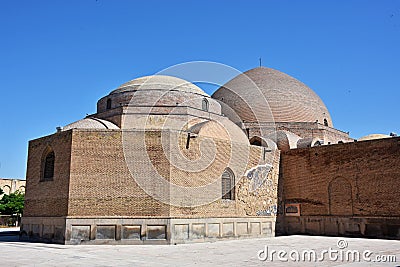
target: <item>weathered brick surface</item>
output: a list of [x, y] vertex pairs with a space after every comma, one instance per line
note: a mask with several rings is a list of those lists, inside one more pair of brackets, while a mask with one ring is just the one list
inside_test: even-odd
[[[384, 139], [291, 150], [281, 154], [280, 195], [281, 205], [292, 203], [300, 203], [301, 218], [286, 217], [281, 213], [280, 229], [287, 234], [300, 233], [323, 234], [352, 234], [351, 226], [359, 229], [353, 232], [359, 235], [399, 237], [398, 233], [392, 233], [388, 229], [395, 228], [400, 230], [399, 222], [400, 212], [399, 208], [400, 191], [396, 189], [400, 187], [400, 137]], [[308, 230], [305, 225], [310, 225], [310, 220], [316, 220], [318, 228], [313, 226]], [[367, 230], [373, 226], [382, 230], [373, 233]], [[328, 233], [327, 228], [337, 229], [334, 232]], [[340, 221], [344, 219], [348, 220], [342, 226]], [[337, 230], [338, 226], [342, 229], [351, 229], [349, 230]], [[325, 225], [325, 229], [320, 225]]]
[[[137, 184], [132, 176], [126, 164], [123, 152], [121, 131], [73, 131], [71, 175], [69, 199], [69, 210], [68, 214], [71, 216], [169, 216], [169, 207], [155, 200], [144, 192]], [[144, 151], [137, 151], [137, 153], [147, 153]], [[168, 173], [164, 173], [167, 177]]]
[[[70, 172], [71, 150], [72, 135], [70, 131], [55, 134], [38, 139], [29, 142], [28, 163], [27, 167], [25, 205], [24, 212], [24, 216], [66, 216], [68, 212], [69, 182]], [[50, 148], [53, 150], [55, 155], [54, 177], [53, 181], [41, 181], [41, 174], [43, 166], [43, 157], [45, 157], [45, 152]]]
[[[229, 166], [235, 174], [236, 186], [236, 200], [224, 200], [218, 199], [208, 204], [190, 208], [171, 206], [161, 202], [146, 193], [138, 184], [130, 172], [125, 160], [122, 144], [122, 132], [118, 130], [73, 130], [35, 140], [30, 143], [30, 151], [28, 161], [28, 187], [26, 216], [88, 216], [105, 217], [109, 216], [140, 217], [146, 216], [157, 217], [199, 217], [252, 216], [276, 203], [277, 182], [278, 174], [279, 152], [271, 153], [263, 160], [261, 148], [243, 144], [235, 145], [237, 154], [242, 155], [230, 161], [232, 144], [226, 140], [205, 138], [200, 136], [191, 140], [190, 147], [186, 149], [186, 133], [179, 134], [179, 150], [163, 151], [167, 148], [162, 146], [161, 135], [169, 137], [160, 131], [146, 131], [146, 145], [143, 151], [139, 151], [139, 146], [133, 145], [136, 153], [143, 156], [147, 155], [157, 172], [167, 181], [185, 188], [195, 188], [200, 186], [198, 198], [199, 202], [209, 196], [201, 195], [201, 186], [216, 182], [220, 186], [220, 177], [225, 168]], [[270, 163], [275, 166], [268, 176], [274, 184], [262, 184], [257, 192], [249, 192], [250, 181], [242, 172], [258, 165]], [[49, 145], [54, 149], [56, 156], [55, 176], [53, 181], [39, 182], [42, 154]], [[190, 171], [190, 162], [200, 158], [201, 154], [210, 155], [215, 149], [215, 154], [210, 165], [199, 171]], [[183, 169], [174, 165], [170, 160], [168, 152], [180, 153], [188, 159], [188, 165]], [[144, 168], [139, 175], [147, 179], [153, 179]], [[132, 139], [137, 140], [134, 134], [143, 134], [132, 131]], [[248, 164], [245, 156], [247, 151], [249, 155]], [[164, 188], [165, 193], [169, 195], [169, 188]], [[266, 202], [266, 198], [260, 196], [268, 196], [271, 201]], [[154, 187], [163, 186], [155, 182]], [[216, 189], [220, 194], [221, 190], [217, 185]]]
[[[346, 215], [375, 216], [400, 216], [399, 203], [400, 191], [394, 189], [400, 187], [400, 138], [383, 139], [310, 148], [291, 150], [282, 154], [281, 179], [283, 186], [283, 199], [287, 202], [301, 203], [301, 215], [334, 215], [338, 213], [346, 213]], [[348, 207], [351, 203], [351, 213]]]
[[[256, 190], [252, 192], [251, 187], [251, 180], [245, 176], [235, 176], [236, 182], [235, 189], [235, 200], [230, 200], [218, 199], [209, 204], [193, 207], [181, 207], [171, 206], [171, 216], [190, 218], [189, 217], [199, 218], [214, 217], [234, 217], [259, 216], [262, 212], [271, 208], [272, 206], [277, 205], [277, 194], [279, 163], [279, 152], [277, 149], [275, 152], [268, 155], [265, 160], [262, 160], [262, 153], [260, 147], [252, 146], [249, 160], [246, 167], [246, 171], [254, 167], [268, 163], [271, 163], [273, 166], [272, 170], [268, 173], [268, 178], [272, 181], [271, 185], [265, 182]], [[216, 177], [215, 173], [212, 169], [211, 172], [204, 172], [205, 177]], [[221, 162], [218, 173], [221, 173], [222, 167], [225, 163]], [[235, 164], [231, 164], [230, 168], [235, 171]], [[203, 197], [199, 195], [198, 198], [200, 199]], [[174, 175], [173, 171], [171, 175]]]

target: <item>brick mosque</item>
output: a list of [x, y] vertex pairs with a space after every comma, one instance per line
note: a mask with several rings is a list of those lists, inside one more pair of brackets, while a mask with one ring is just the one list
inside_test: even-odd
[[158, 75], [143, 77], [127, 82], [97, 102], [97, 112], [78, 121], [57, 129], [56, 133], [29, 142], [26, 184], [26, 204], [22, 220], [21, 239], [69, 244], [171, 244], [280, 235], [300, 234], [389, 238], [400, 239], [400, 138], [393, 135], [371, 135], [355, 140], [347, 133], [335, 128], [327, 108], [313, 90], [291, 76], [270, 68], [258, 67], [238, 75], [220, 88], [211, 96], [194, 84], [176, 77]]

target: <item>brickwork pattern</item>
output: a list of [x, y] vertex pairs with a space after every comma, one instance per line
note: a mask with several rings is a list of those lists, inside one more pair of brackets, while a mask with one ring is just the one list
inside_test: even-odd
[[[161, 131], [152, 131], [146, 132], [146, 151], [136, 151], [137, 154], [146, 153], [160, 175], [174, 184], [186, 187], [196, 187], [206, 185], [219, 178], [225, 168], [229, 166], [235, 174], [237, 185], [236, 189], [238, 200], [228, 201], [219, 199], [210, 204], [192, 208], [173, 207], [162, 203], [153, 198], [143, 191], [132, 176], [126, 164], [122, 144], [122, 132], [118, 130], [73, 130], [32, 141], [30, 145], [30, 150], [28, 162], [28, 188], [26, 215], [32, 216], [150, 216], [154, 217], [161, 216], [188, 217], [256, 216], [256, 210], [262, 210], [265, 205], [262, 198], [258, 199], [254, 194], [248, 195], [248, 179], [239, 173], [244, 161], [245, 170], [261, 164], [271, 163], [275, 165], [275, 170], [270, 174], [277, 182], [279, 154], [269, 155], [262, 159], [262, 148], [253, 146], [249, 151], [249, 146], [245, 144], [234, 146], [239, 147], [236, 153], [245, 155], [247, 149], [250, 156], [248, 163], [246, 158], [238, 158], [236, 162], [228, 162], [232, 148], [229, 141], [221, 139], [214, 139], [210, 142], [211, 138], [199, 137], [191, 140], [190, 147], [186, 149], [187, 134], [182, 133], [179, 139], [180, 151], [190, 160], [196, 159], [202, 154], [211, 154], [211, 150], [216, 149], [216, 155], [211, 165], [203, 170], [191, 172], [180, 169], [170, 163], [169, 159], [164, 153], [161, 141]], [[40, 182], [40, 173], [42, 154], [49, 145], [54, 149], [56, 156], [55, 176], [53, 181]], [[143, 170], [142, 176], [148, 179], [153, 179]], [[266, 190], [262, 184], [259, 190]]]
[[[26, 185], [24, 216], [66, 216], [68, 213], [69, 186], [71, 155], [71, 149], [72, 135], [71, 130], [30, 141], [29, 143]], [[54, 172], [53, 181], [41, 181], [44, 154], [48, 149], [52, 149], [55, 155]]]
[[[349, 215], [348, 206], [352, 201], [352, 215], [359, 216], [400, 216], [400, 211], [398, 207], [400, 196], [400, 191], [395, 189], [400, 186], [400, 138], [384, 139], [302, 149], [291, 150], [282, 154], [281, 169], [281, 182], [283, 186], [283, 202], [301, 203], [301, 215], [333, 215], [343, 213]], [[340, 206], [347, 211], [340, 212]], [[350, 201], [346, 195], [352, 196]]]
[[[329, 112], [320, 98], [311, 89], [301, 82], [290, 76], [279, 71], [273, 69], [262, 67], [258, 67], [245, 72], [239, 75], [217, 90], [212, 97], [225, 103], [237, 112], [243, 122], [269, 122], [273, 121], [278, 122], [314, 122], [318, 120], [322, 124], [325, 118], [330, 126], [333, 126]], [[254, 97], [258, 95], [258, 91], [257, 86], [268, 102], [272, 115], [271, 120], [261, 120], [253, 117], [259, 107], [260, 101]], [[264, 110], [264, 113], [269, 112]]]
[[[169, 216], [169, 211], [168, 206], [158, 202], [144, 192], [133, 179], [125, 161], [122, 144], [122, 131], [73, 131], [72, 156], [70, 189], [69, 202], [69, 216]], [[144, 151], [137, 151], [137, 153], [147, 153]], [[166, 170], [165, 176], [168, 177], [168, 170]]]

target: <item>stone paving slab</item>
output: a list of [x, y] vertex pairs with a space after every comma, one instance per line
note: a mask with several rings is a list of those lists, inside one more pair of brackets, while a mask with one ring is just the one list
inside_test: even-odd
[[[224, 241], [219, 241], [211, 243], [205, 243], [174, 245], [81, 245], [77, 246], [18, 242], [16, 237], [0, 237], [0, 266], [7, 266], [400, 266], [400, 241], [392, 240], [307, 236], [285, 236], [270, 238]], [[342, 251], [355, 250], [363, 251], [368, 250], [373, 252], [369, 258], [373, 258], [377, 255], [395, 255], [398, 262], [376, 263], [362, 261], [358, 262], [348, 261], [331, 261], [327, 254], [323, 262], [293, 262], [286, 254], [287, 262], [280, 261], [275, 253], [273, 262], [268, 259], [264, 261], [259, 260], [257, 255], [260, 250], [265, 251], [265, 246], [269, 247], [267, 252], [283, 250], [288, 253], [295, 251], [314, 250], [319, 253], [324, 249], [341, 250], [338, 245], [345, 246]]]

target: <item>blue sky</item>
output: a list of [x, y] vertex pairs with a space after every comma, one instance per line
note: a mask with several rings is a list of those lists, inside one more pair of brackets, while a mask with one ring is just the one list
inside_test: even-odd
[[2, 109], [0, 139], [0, 177], [25, 178], [28, 140], [54, 133], [56, 126], [62, 126], [95, 112], [97, 100], [119, 85], [136, 77], [153, 74], [169, 66], [188, 61], [200, 60], [220, 62], [243, 71], [259, 66], [258, 58], [263, 57], [263, 65], [277, 69], [297, 78], [309, 86], [322, 98], [329, 110], [336, 128], [347, 131], [355, 138], [371, 133], [400, 132], [398, 105], [400, 96], [400, 1], [379, 0], [293, 1], [233, 1], [196, 1], [71, 0], [67, 1], [55, 0], [42, 1], [0, 0], [0, 84]]

